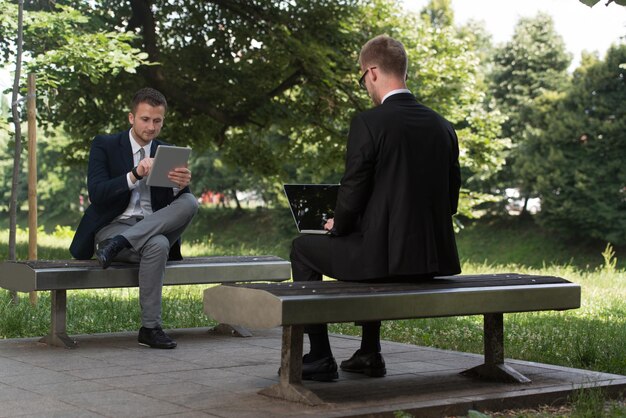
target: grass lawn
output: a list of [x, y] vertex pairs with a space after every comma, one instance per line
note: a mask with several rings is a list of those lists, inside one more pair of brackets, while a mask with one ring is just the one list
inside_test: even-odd
[[[606, 267], [602, 253], [606, 244], [568, 241], [541, 229], [528, 220], [513, 218], [505, 220], [485, 220], [469, 225], [458, 234], [457, 242], [465, 274], [515, 272], [561, 276], [582, 286], [582, 305], [580, 309], [562, 312], [507, 314], [505, 318], [506, 357], [626, 375], [626, 248], [616, 248], [617, 268]], [[296, 235], [288, 209], [235, 211], [228, 209], [201, 209], [184, 237], [183, 254], [190, 256], [213, 255], [255, 255], [270, 254], [288, 258], [290, 242]], [[106, 289], [102, 290], [73, 291], [68, 299], [68, 332], [72, 334], [108, 332], [139, 329], [138, 289]], [[482, 316], [472, 316], [383, 322], [383, 339], [476, 353], [482, 353]], [[50, 300], [47, 292], [41, 292], [38, 306], [30, 306], [27, 297], [22, 297], [18, 305], [11, 304], [9, 292], [0, 289], [0, 338], [7, 338], [45, 335], [48, 329]], [[206, 286], [183, 286], [164, 288], [164, 328], [207, 326], [213, 323], [202, 313], [202, 292]], [[71, 258], [67, 250], [73, 234], [70, 228], [54, 228], [48, 224], [48, 233], [39, 234], [38, 259], [58, 259]], [[27, 233], [21, 230], [18, 237], [18, 258], [25, 258], [27, 253]], [[330, 331], [358, 335], [359, 329], [350, 324], [333, 324]], [[0, 230], [0, 253], [6, 258], [8, 230]]]

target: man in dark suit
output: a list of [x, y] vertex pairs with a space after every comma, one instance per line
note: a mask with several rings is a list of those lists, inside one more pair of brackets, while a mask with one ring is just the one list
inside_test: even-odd
[[[358, 83], [367, 90], [376, 107], [355, 116], [352, 121], [348, 138], [345, 171], [341, 180], [334, 217], [325, 226], [330, 235], [303, 235], [293, 241], [291, 255], [293, 281], [320, 281], [324, 275], [343, 281], [367, 281], [388, 282], [424, 280], [439, 275], [451, 275], [461, 273], [451, 217], [456, 213], [461, 181], [458, 157], [458, 140], [451, 124], [434, 111], [418, 103], [405, 84], [408, 62], [405, 50], [401, 43], [387, 36], [379, 36], [364, 44], [359, 59], [362, 76]], [[337, 366], [329, 344], [326, 324], [318, 324], [305, 327], [312, 348], [303, 358], [303, 379], [327, 381], [338, 378]], [[386, 375], [386, 367], [380, 351], [380, 322], [363, 323], [361, 348], [349, 359], [341, 363], [341, 370], [379, 377]]]
[[191, 180], [191, 171], [186, 167], [176, 168], [169, 173], [169, 178], [177, 187], [151, 187], [146, 185], [146, 177], [150, 172], [157, 147], [166, 143], [156, 139], [163, 125], [167, 106], [166, 98], [159, 91], [145, 87], [135, 94], [128, 117], [131, 126], [130, 130], [111, 135], [99, 135], [94, 138], [89, 155], [88, 176], [88, 190], [91, 203], [80, 222], [70, 247], [71, 254], [78, 259], [90, 259], [95, 251], [97, 260], [103, 268], [107, 268], [113, 260], [139, 264], [139, 283], [142, 326], [138, 336], [139, 344], [155, 348], [176, 348], [176, 343], [161, 329], [161, 305], [163, 280], [167, 260], [181, 260], [180, 237], [197, 211], [198, 203], [188, 187]]

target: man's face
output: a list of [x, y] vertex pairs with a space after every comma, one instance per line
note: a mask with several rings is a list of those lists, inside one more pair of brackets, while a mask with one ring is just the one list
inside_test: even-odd
[[144, 146], [157, 137], [161, 130], [164, 122], [165, 108], [161, 106], [154, 107], [147, 103], [143, 102], [137, 106], [135, 113], [129, 113], [129, 121], [132, 126], [132, 131], [134, 139], [142, 146]]

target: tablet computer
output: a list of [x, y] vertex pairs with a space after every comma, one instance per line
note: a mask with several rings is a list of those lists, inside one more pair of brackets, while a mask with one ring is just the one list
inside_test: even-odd
[[161, 145], [157, 149], [150, 173], [147, 178], [147, 185], [153, 187], [178, 187], [177, 184], [169, 180], [168, 174], [172, 169], [186, 166], [191, 152], [191, 148], [174, 146]]

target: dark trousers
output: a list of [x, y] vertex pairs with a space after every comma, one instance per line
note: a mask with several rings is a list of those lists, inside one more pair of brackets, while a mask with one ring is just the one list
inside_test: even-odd
[[[324, 235], [303, 235], [293, 240], [290, 257], [293, 281], [322, 281], [323, 275], [330, 277], [334, 277], [332, 266], [332, 249], [329, 241], [335, 238]], [[379, 334], [380, 326], [380, 321], [366, 322], [356, 324], [363, 326], [363, 335]], [[312, 324], [305, 326], [304, 331], [309, 334], [322, 334], [327, 332], [327, 324]]]

